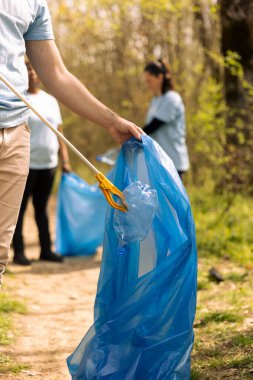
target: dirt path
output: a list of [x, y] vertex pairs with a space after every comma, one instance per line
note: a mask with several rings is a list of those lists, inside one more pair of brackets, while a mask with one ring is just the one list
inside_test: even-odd
[[[9, 266], [10, 271], [15, 275], [8, 277], [8, 286], [14, 298], [24, 298], [29, 312], [25, 315], [16, 317], [15, 324], [18, 335], [15, 344], [6, 348], [6, 354], [13, 356], [18, 363], [26, 364], [30, 367], [17, 375], [4, 375], [4, 379], [26, 379], [61, 380], [70, 379], [66, 363], [66, 358], [75, 348], [92, 323], [93, 313], [93, 306], [101, 258], [101, 251], [96, 256], [85, 258], [69, 258], [62, 264], [34, 262], [31, 267]], [[37, 244], [37, 232], [33, 219], [31, 207], [29, 207], [25, 223], [25, 236], [27, 244], [27, 256], [32, 259], [37, 259], [39, 255], [39, 248]], [[50, 205], [51, 225], [54, 226], [54, 216], [55, 202], [53, 198]]]

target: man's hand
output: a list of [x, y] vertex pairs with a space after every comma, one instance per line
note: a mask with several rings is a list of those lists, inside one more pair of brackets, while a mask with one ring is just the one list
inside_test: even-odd
[[139, 140], [141, 139], [141, 135], [143, 132], [141, 128], [137, 127], [134, 123], [130, 122], [127, 120], [119, 117], [117, 121], [115, 122], [114, 126], [108, 128], [109, 132], [114, 139], [120, 144], [124, 143], [127, 140], [132, 137], [134, 137]]

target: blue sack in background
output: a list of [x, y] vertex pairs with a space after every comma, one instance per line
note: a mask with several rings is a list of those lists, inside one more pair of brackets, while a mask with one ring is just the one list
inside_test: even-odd
[[58, 192], [57, 217], [56, 228], [56, 251], [63, 255], [89, 255], [95, 253], [96, 249], [102, 245], [105, 227], [105, 222], [107, 203], [101, 191], [97, 185], [90, 185], [73, 173], [68, 174], [63, 174], [61, 180]]
[[110, 207], [107, 212], [103, 255], [95, 305], [95, 322], [72, 355], [67, 360], [70, 372], [73, 380], [96, 380], [100, 379], [123, 380], [190, 380], [190, 357], [194, 339], [193, 326], [196, 308], [197, 268], [197, 256], [195, 228], [188, 197], [172, 162], [156, 142], [144, 134], [141, 142], [132, 139], [124, 144], [116, 164], [113, 182], [126, 195], [130, 215], [118, 212]]

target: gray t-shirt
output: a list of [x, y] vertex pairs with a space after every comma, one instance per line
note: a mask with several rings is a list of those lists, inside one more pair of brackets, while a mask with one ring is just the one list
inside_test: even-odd
[[[28, 87], [28, 75], [24, 60], [25, 50], [25, 40], [49, 40], [54, 38], [50, 16], [46, 0], [0, 0], [0, 72], [21, 94], [25, 95]], [[14, 127], [27, 121], [29, 117], [29, 110], [0, 80], [0, 128]]]
[[146, 119], [147, 124], [151, 122], [155, 118], [156, 118], [166, 123], [150, 135], [155, 140], [159, 143], [159, 144], [172, 160], [175, 166], [178, 171], [185, 171], [189, 169], [189, 159], [187, 147], [185, 139], [186, 132], [185, 117], [185, 111], [183, 102], [179, 94], [174, 91], [169, 91], [158, 97], [154, 97], [151, 102]]

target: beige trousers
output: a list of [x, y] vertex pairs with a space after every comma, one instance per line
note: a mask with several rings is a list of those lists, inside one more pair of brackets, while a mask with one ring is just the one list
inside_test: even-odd
[[0, 128], [0, 283], [1, 285], [2, 276], [8, 261], [10, 245], [11, 243], [21, 203], [29, 169], [30, 149], [30, 131], [27, 123], [11, 128]]

